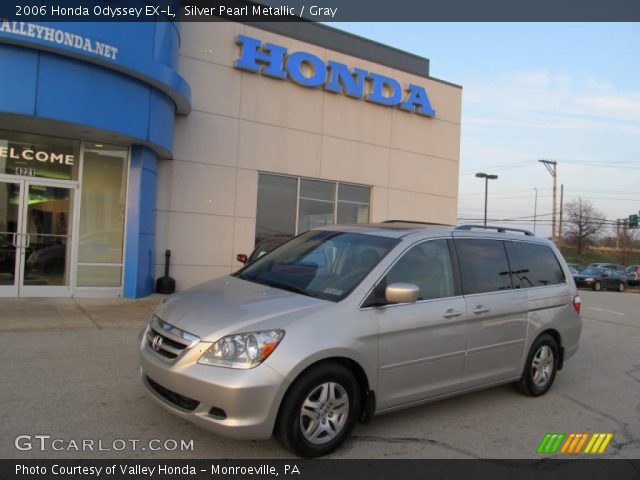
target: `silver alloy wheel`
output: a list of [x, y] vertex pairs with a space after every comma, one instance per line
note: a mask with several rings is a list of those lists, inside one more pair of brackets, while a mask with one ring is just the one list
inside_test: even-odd
[[554, 357], [553, 350], [547, 345], [542, 345], [534, 355], [531, 367], [533, 381], [536, 386], [540, 388], [544, 387], [549, 381], [554, 369]]
[[349, 412], [349, 398], [345, 389], [339, 384], [332, 382], [326, 382], [314, 388], [302, 404], [299, 418], [301, 431], [305, 439], [314, 444], [324, 444], [334, 439], [342, 430], [347, 420]]
[[620, 282], [618, 289], [618, 290], [620, 293], [624, 292], [625, 288], [624, 283], [622, 282]]
[[600, 291], [601, 289], [601, 284], [600, 282], [596, 282], [594, 286], [594, 290], [596, 291]]

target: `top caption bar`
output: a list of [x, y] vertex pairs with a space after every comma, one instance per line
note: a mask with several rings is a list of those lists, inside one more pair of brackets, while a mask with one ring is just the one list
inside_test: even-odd
[[618, 0], [614, 2], [605, 0], [481, 0], [272, 0], [249, 1], [245, 0], [115, 0], [111, 1], [89, 0], [2, 0], [0, 7], [0, 19], [6, 22], [29, 22], [172, 21], [194, 21], [203, 22], [226, 21], [252, 22], [299, 21], [340, 22], [369, 21], [373, 22], [434, 21], [482, 22], [487, 21], [520, 21], [551, 22], [558, 21], [629, 22], [640, 21], [640, 2], [636, 0]]

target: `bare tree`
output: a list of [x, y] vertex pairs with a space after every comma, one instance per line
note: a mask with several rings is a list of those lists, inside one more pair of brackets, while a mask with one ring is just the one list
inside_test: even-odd
[[579, 197], [567, 203], [566, 202], [564, 209], [566, 220], [566, 227], [565, 234], [567, 239], [577, 250], [578, 255], [582, 255], [587, 247], [594, 243], [600, 233], [604, 228], [605, 224], [605, 217], [603, 213], [596, 209], [590, 201]]

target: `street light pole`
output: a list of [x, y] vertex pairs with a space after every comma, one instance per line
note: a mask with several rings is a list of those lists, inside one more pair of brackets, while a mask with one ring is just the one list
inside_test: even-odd
[[484, 211], [484, 225], [486, 228], [487, 224], [487, 214], [488, 192], [488, 180], [498, 179], [498, 175], [492, 175], [481, 172], [474, 175], [478, 178], [484, 178], [485, 180], [485, 188]]
[[537, 219], [537, 200], [538, 194], [537, 189], [538, 188], [534, 187], [535, 192], [534, 209], [533, 231], [533, 232], [535, 236], [536, 231]]

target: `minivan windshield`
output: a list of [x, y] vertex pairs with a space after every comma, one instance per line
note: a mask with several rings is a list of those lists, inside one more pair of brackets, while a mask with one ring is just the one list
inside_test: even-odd
[[249, 281], [306, 295], [336, 302], [345, 298], [388, 253], [397, 243], [398, 239], [348, 232], [311, 230], [295, 238], [258, 259], [253, 263], [235, 273], [234, 276]]

